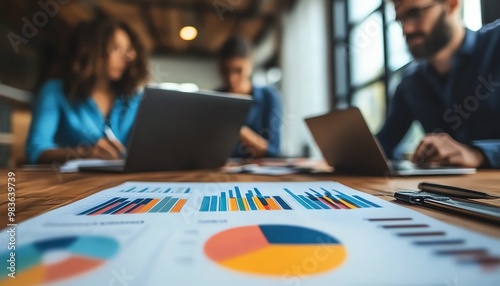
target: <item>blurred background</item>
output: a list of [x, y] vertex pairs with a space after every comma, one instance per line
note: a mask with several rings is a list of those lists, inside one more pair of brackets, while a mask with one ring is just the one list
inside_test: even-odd
[[[239, 35], [249, 39], [254, 46], [253, 62], [255, 66], [252, 80], [257, 85], [272, 85], [281, 91], [283, 106], [282, 155], [293, 157], [320, 157], [320, 154], [303, 122], [303, 118], [328, 112], [332, 109], [358, 106], [362, 111], [372, 132], [376, 133], [382, 126], [390, 97], [399, 81], [400, 70], [412, 60], [407, 50], [400, 26], [395, 22], [392, 4], [382, 0], [77, 0], [0, 0], [0, 166], [6, 166], [10, 159], [24, 152], [21, 148], [30, 118], [29, 113], [30, 103], [40, 85], [58, 71], [62, 52], [72, 27], [79, 22], [104, 15], [115, 17], [126, 22], [134, 28], [150, 51], [150, 82], [177, 89], [214, 89], [220, 86], [216, 54], [222, 44], [232, 35]], [[462, 12], [466, 26], [474, 31], [500, 17], [500, 0], [464, 0]], [[414, 125], [400, 148], [411, 149], [422, 135], [421, 127]], [[52, 9], [45, 9], [50, 2]]]

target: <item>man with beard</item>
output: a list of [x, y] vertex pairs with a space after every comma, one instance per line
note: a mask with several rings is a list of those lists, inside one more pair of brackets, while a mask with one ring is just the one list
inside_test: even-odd
[[500, 168], [500, 21], [484, 26], [477, 33], [465, 28], [460, 16], [460, 0], [391, 0], [395, 4], [396, 18], [402, 26], [408, 47], [415, 60], [408, 66], [392, 100], [387, 119], [385, 124], [377, 136], [387, 155], [393, 158], [395, 149], [408, 130], [414, 120], [419, 121], [427, 134], [420, 143], [415, 151], [412, 161], [420, 166], [439, 165], [449, 165], [484, 168]]

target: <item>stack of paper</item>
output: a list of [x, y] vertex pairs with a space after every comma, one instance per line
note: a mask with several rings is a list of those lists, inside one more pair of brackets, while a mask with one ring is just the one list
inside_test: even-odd
[[39, 216], [17, 226], [14, 270], [17, 274], [15, 279], [8, 277], [11, 252], [7, 247], [8, 233], [4, 230], [0, 237], [4, 246], [0, 256], [5, 266], [0, 268], [0, 285], [24, 285], [58, 283], [62, 285], [370, 285], [500, 285], [500, 240], [446, 224], [405, 208], [401, 207], [334, 182], [266, 183], [165, 183], [128, 182], [96, 194], [75, 203]]
[[75, 159], [73, 160], [69, 160], [59, 167], [59, 171], [64, 173], [71, 172], [78, 172], [80, 167], [92, 167], [115, 166], [123, 166], [124, 164], [124, 159], [114, 160], [91, 159]]

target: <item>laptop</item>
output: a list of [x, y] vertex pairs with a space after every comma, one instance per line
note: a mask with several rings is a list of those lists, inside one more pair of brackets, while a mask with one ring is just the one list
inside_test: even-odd
[[419, 168], [409, 161], [388, 161], [383, 150], [376, 139], [371, 133], [358, 107], [335, 111], [324, 115], [304, 119], [324, 157], [329, 164], [337, 170], [360, 174], [382, 176], [391, 175], [402, 176], [425, 175], [442, 175], [473, 174], [477, 170], [473, 168], [447, 167], [439, 167]]
[[218, 168], [224, 165], [239, 138], [240, 128], [244, 123], [253, 100], [247, 96], [207, 91], [199, 92], [185, 92], [146, 87], [138, 112], [127, 150], [127, 157], [121, 161], [114, 160], [94, 166], [85, 165], [78, 167], [80, 171], [137, 172], [206, 169]]

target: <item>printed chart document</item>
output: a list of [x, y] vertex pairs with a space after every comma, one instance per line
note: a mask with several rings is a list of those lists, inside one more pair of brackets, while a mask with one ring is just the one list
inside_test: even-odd
[[450, 225], [335, 182], [322, 182], [236, 183], [180, 183], [128, 182], [103, 191], [64, 207], [46, 213], [18, 225], [16, 246], [12, 263], [12, 251], [7, 249], [8, 233], [5, 229], [0, 236], [3, 246], [1, 252], [0, 285], [266, 285], [500, 285], [500, 240]]

